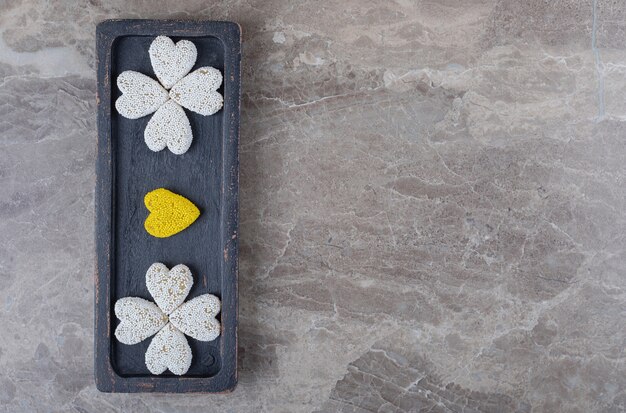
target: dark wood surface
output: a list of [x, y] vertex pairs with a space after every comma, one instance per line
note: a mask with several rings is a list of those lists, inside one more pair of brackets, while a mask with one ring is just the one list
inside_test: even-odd
[[[97, 255], [95, 285], [95, 374], [97, 389], [107, 392], [221, 392], [233, 390], [237, 381], [238, 172], [238, 150], [240, 91], [240, 27], [232, 22], [141, 20], [108, 20], [97, 25], [98, 143], [96, 201], [96, 241]], [[143, 140], [143, 132], [151, 115], [135, 120], [124, 119], [114, 110], [114, 102], [120, 94], [114, 81], [123, 70], [135, 70], [155, 79], [147, 49], [156, 35], [166, 35], [177, 41], [184, 38], [192, 41], [199, 50], [195, 68], [208, 65], [221, 69], [224, 75], [224, 108], [215, 115], [206, 117], [186, 111], [195, 138], [187, 154], [177, 156], [166, 150], [156, 153], [149, 151]], [[193, 354], [192, 364], [186, 376], [175, 376], [168, 372], [158, 376], [151, 375], [143, 362], [151, 338], [133, 346], [118, 343], [112, 333], [119, 322], [113, 313], [114, 302], [121, 297], [134, 296], [151, 299], [145, 284], [145, 273], [152, 262], [162, 262], [170, 267], [180, 263], [188, 265], [194, 276], [194, 284], [188, 299], [204, 293], [216, 294], [222, 301], [222, 335], [213, 342], [203, 343], [188, 337]], [[202, 211], [199, 219], [187, 229], [169, 238], [157, 239], [146, 233], [143, 223], [148, 213], [142, 199], [147, 192], [160, 187], [167, 188], [188, 198]]]

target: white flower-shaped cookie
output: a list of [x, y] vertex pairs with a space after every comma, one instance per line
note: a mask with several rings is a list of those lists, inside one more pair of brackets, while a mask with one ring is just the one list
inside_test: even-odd
[[150, 372], [158, 375], [169, 369], [173, 374], [182, 375], [188, 371], [192, 360], [192, 352], [185, 335], [200, 341], [212, 341], [220, 335], [220, 323], [215, 317], [220, 312], [221, 304], [218, 298], [210, 294], [200, 295], [185, 303], [186, 298], [193, 284], [193, 278], [188, 267], [181, 263], [170, 270], [163, 264], [154, 262], [146, 272], [146, 283], [148, 290], [156, 303], [137, 297], [127, 297], [119, 299], [115, 304], [114, 312], [120, 322], [115, 331], [115, 336], [121, 343], [129, 345], [136, 344], [154, 335], [145, 355], [145, 363]]
[[191, 145], [193, 138], [190, 122], [185, 113], [184, 108], [205, 116], [212, 115], [223, 107], [223, 96], [217, 91], [222, 84], [223, 78], [219, 70], [209, 66], [201, 67], [190, 73], [196, 61], [197, 49], [191, 41], [181, 40], [175, 44], [168, 36], [157, 36], [150, 46], [149, 53], [152, 67], [160, 83], [143, 74], [130, 70], [122, 72], [117, 79], [117, 84], [122, 94], [114, 103], [119, 114], [130, 119], [136, 119], [154, 113], [144, 132], [144, 139], [149, 149], [156, 152], [168, 148], [175, 154], [184, 154]]

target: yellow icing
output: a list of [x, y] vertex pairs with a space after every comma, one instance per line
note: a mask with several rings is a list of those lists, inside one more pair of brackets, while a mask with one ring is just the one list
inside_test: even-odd
[[144, 225], [147, 232], [154, 237], [163, 238], [171, 236], [187, 228], [199, 217], [200, 213], [199, 209], [188, 199], [163, 188], [159, 188], [146, 194], [144, 198], [144, 202], [147, 208], [150, 213], [146, 219]]

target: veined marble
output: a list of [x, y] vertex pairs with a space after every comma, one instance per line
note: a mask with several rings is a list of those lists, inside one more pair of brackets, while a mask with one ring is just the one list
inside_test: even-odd
[[[0, 411], [13, 412], [534, 412], [626, 412], [626, 43], [626, 4], [607, 0], [503, 1], [489, 0], [454, 1], [358, 0], [296, 2], [271, 0], [201, 1], [0, 1], [0, 281]], [[96, 135], [95, 24], [106, 18], [198, 18], [237, 21], [243, 28], [243, 93], [240, 150], [241, 159], [239, 387], [230, 395], [103, 394], [96, 391], [93, 378], [93, 238]]]

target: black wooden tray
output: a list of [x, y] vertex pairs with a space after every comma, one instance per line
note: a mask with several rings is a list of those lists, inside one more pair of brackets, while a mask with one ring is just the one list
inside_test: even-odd
[[[240, 27], [232, 22], [141, 20], [108, 20], [97, 25], [98, 135], [96, 202], [95, 348], [95, 374], [97, 389], [107, 392], [221, 392], [233, 390], [237, 382], [238, 150], [240, 92]], [[150, 152], [143, 140], [143, 133], [150, 116], [135, 120], [124, 119], [115, 111], [114, 103], [120, 93], [116, 85], [117, 76], [124, 70], [135, 70], [156, 79], [150, 63], [148, 47], [156, 35], [166, 35], [175, 40], [188, 39], [197, 46], [198, 56], [194, 68], [210, 65], [221, 70], [225, 81], [220, 91], [224, 97], [224, 108], [214, 115], [205, 117], [186, 110], [195, 138], [187, 154], [176, 156], [166, 149], [158, 153]], [[112, 334], [118, 322], [113, 312], [115, 300], [128, 296], [137, 296], [152, 300], [145, 285], [145, 272], [153, 262], [162, 262], [170, 267], [183, 262], [192, 270], [194, 283], [188, 299], [208, 292], [222, 299], [221, 321], [223, 334], [216, 340], [207, 343], [188, 338], [193, 354], [192, 365], [185, 376], [176, 376], [168, 372], [158, 376], [151, 375], [143, 361], [150, 339], [131, 346], [119, 343]], [[169, 238], [157, 239], [147, 234], [142, 225], [148, 213], [142, 201], [147, 192], [160, 187], [167, 188], [190, 199], [201, 211], [201, 216], [189, 228]]]

